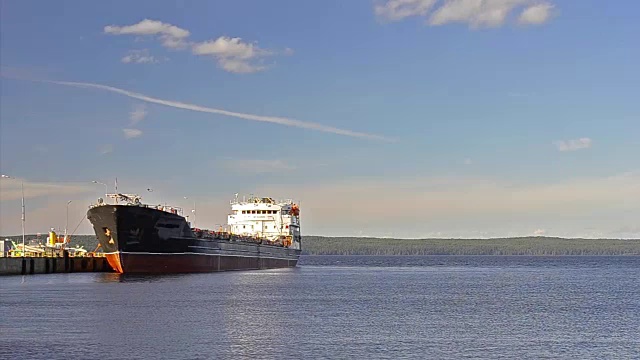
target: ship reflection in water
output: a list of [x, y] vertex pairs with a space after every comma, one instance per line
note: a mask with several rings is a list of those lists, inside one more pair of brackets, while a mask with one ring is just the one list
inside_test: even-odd
[[[113, 272], [96, 274], [95, 282], [102, 283], [110, 283], [114, 282], [127, 283], [132, 283], [139, 282], [143, 283], [154, 282], [172, 281], [176, 280], [179, 281], [183, 278], [187, 278], [191, 276], [197, 276], [197, 274], [180, 273], [158, 274], [122, 274]], [[273, 269], [257, 271], [258, 270], [248, 270], [233, 272], [235, 275], [232, 277], [236, 278], [239, 285], [250, 283], [259, 279], [263, 281], [268, 277], [270, 282], [275, 281], [286, 281], [286, 277], [283, 277], [283, 273], [296, 273], [300, 268], [285, 268], [283, 269]], [[206, 274], [198, 274], [204, 276], [208, 275]], [[221, 274], [216, 275], [221, 277]]]
[[102, 273], [97, 276], [96, 282], [105, 283], [119, 282], [124, 283], [131, 283], [142, 282], [140, 283], [158, 282], [180, 280], [180, 278], [190, 274], [121, 274], [111, 272], [113, 273]]

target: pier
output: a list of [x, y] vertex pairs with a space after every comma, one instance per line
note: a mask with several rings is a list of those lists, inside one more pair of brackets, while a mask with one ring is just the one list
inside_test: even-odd
[[0, 241], [0, 275], [21, 275], [84, 272], [114, 272], [105, 257], [103, 252], [97, 252], [99, 246], [93, 251], [88, 251], [79, 246], [73, 247], [69, 246], [70, 237], [58, 237], [53, 228], [49, 233], [46, 243], [40, 243], [38, 239], [31, 239], [26, 243], [20, 244], [8, 239]]
[[21, 275], [40, 274], [63, 273], [92, 272], [114, 272], [105, 257], [75, 257], [65, 256], [63, 257], [0, 257], [0, 276], [5, 275]]

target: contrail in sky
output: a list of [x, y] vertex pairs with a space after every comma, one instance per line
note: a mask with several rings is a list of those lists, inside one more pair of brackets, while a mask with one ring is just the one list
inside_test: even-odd
[[90, 83], [44, 80], [36, 80], [43, 82], [82, 88], [91, 88], [109, 91], [147, 102], [163, 105], [176, 108], [200, 112], [225, 115], [254, 121], [267, 122], [288, 126], [303, 128], [337, 134], [341, 135], [393, 142], [395, 140], [379, 135], [370, 134], [337, 128], [316, 123], [280, 117], [266, 116], [236, 112], [202, 106], [175, 101], [159, 99], [142, 94], [122, 89], [104, 85]]

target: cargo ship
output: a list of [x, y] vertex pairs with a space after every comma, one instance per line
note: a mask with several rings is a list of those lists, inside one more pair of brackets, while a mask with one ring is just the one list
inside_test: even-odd
[[239, 201], [237, 193], [234, 200], [230, 201], [231, 209], [226, 226], [211, 230], [192, 227], [181, 207], [143, 204], [139, 195], [116, 193], [105, 195], [115, 200], [115, 204], [107, 204], [101, 198], [88, 209], [87, 216], [93, 227], [97, 238], [110, 266], [118, 273], [187, 273], [296, 267], [301, 251], [300, 206], [291, 200], [277, 201], [268, 197], [253, 197]]

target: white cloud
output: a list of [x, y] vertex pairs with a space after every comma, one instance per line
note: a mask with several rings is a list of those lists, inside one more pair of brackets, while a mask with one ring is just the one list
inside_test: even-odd
[[378, 17], [391, 21], [398, 21], [411, 16], [418, 16], [426, 18], [428, 24], [432, 26], [438, 26], [453, 23], [465, 23], [471, 28], [489, 28], [502, 26], [513, 11], [519, 8], [524, 8], [518, 20], [522, 24], [542, 24], [550, 18], [550, 11], [553, 7], [552, 3], [535, 0], [444, 0], [440, 2], [433, 0], [389, 0], [383, 3], [378, 2], [374, 6], [374, 11]]
[[123, 129], [125, 139], [129, 139], [136, 138], [142, 135], [142, 131], [138, 129], [134, 129], [127, 128]]
[[575, 139], [569, 140], [564, 141], [564, 140], [554, 142], [558, 150], [562, 152], [569, 151], [575, 151], [592, 147], [592, 139], [584, 137], [586, 138]]
[[111, 144], [107, 144], [100, 146], [98, 149], [99, 153], [103, 155], [113, 152], [113, 145]]
[[431, 15], [428, 21], [430, 25], [442, 25], [455, 22], [466, 23], [471, 27], [475, 28], [482, 27], [496, 27], [502, 25], [510, 11], [514, 8], [527, 0], [486, 0], [482, 1], [472, 0], [459, 0], [457, 1], [447, 1]]
[[221, 68], [229, 72], [241, 74], [252, 73], [265, 70], [267, 68], [262, 65], [251, 64], [245, 61], [237, 59], [223, 59], [218, 59], [218, 63]]
[[149, 54], [149, 52], [146, 48], [142, 50], [130, 50], [127, 55], [121, 58], [121, 62], [125, 63], [146, 64], [158, 63], [159, 59]]
[[104, 27], [104, 32], [108, 34], [117, 35], [136, 35], [143, 36], [158, 35], [164, 47], [176, 49], [181, 49], [187, 46], [186, 38], [190, 35], [189, 31], [170, 24], [155, 20], [145, 19], [136, 24], [127, 26], [108, 25]]
[[135, 106], [134, 110], [129, 113], [130, 117], [131, 125], [135, 125], [146, 117], [148, 113], [144, 104], [139, 104]]
[[521, 24], [530, 24], [535, 25], [544, 23], [549, 19], [551, 15], [551, 10], [555, 7], [551, 4], [547, 3], [539, 3], [531, 6], [522, 11], [517, 21]]
[[377, 2], [374, 6], [375, 14], [381, 18], [391, 21], [397, 21], [412, 16], [425, 16], [437, 0], [390, 0], [385, 2]]
[[[202, 42], [189, 42], [187, 38], [191, 35], [189, 31], [170, 24], [155, 20], [146, 19], [134, 25], [124, 26], [109, 25], [104, 27], [104, 32], [108, 34], [120, 35], [157, 36], [165, 48], [181, 50], [191, 47], [193, 55], [210, 56], [216, 60], [219, 68], [229, 72], [241, 74], [251, 73], [266, 70], [267, 67], [260, 62], [265, 56], [276, 55], [293, 55], [293, 49], [286, 48], [282, 51], [276, 51], [263, 49], [251, 43], [245, 42], [240, 38], [234, 37], [221, 36], [216, 39]], [[120, 60], [124, 63], [155, 63], [161, 60], [150, 55], [147, 50], [132, 50]]]
[[232, 38], [223, 36], [214, 40], [207, 41], [193, 45], [192, 50], [193, 54], [198, 55], [206, 55], [211, 56], [217, 60], [219, 66], [227, 71], [235, 73], [250, 73], [265, 70], [264, 66], [252, 64], [249, 60], [254, 60], [264, 56], [273, 54], [273, 52], [262, 49], [251, 43], [243, 42], [241, 38]]
[[222, 57], [233, 57], [241, 59], [250, 59], [260, 50], [252, 44], [246, 43], [239, 38], [220, 37], [214, 41], [208, 41], [193, 45], [193, 53], [197, 55], [212, 55]]
[[281, 160], [276, 159], [272, 160], [254, 159], [230, 159], [224, 163], [226, 168], [239, 172], [258, 173], [268, 173], [289, 171], [295, 169], [295, 167]]
[[163, 105], [176, 108], [206, 113], [211, 113], [218, 114], [255, 121], [273, 123], [282, 125], [309, 129], [324, 132], [353, 137], [366, 138], [390, 142], [394, 142], [396, 140], [384, 136], [359, 132], [337, 128], [316, 123], [281, 117], [257, 115], [230, 111], [191, 104], [168, 100], [159, 99], [142, 94], [104, 85], [90, 83], [38, 80], [42, 82], [75, 87], [99, 89], [119, 94], [136, 99], [144, 101]]

